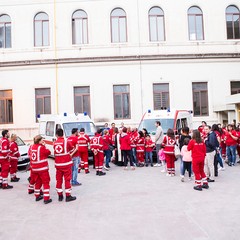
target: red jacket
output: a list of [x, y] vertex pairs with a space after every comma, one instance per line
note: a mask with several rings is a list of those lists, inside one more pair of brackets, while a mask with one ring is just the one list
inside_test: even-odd
[[131, 150], [131, 143], [130, 136], [126, 133], [122, 133], [120, 136], [119, 140], [120, 144], [120, 149], [123, 150]]
[[136, 151], [139, 152], [144, 152], [145, 150], [145, 138], [143, 137], [139, 137], [136, 142]]
[[99, 134], [95, 134], [95, 136], [91, 139], [90, 143], [90, 147], [93, 152], [95, 151], [93, 150], [98, 150], [96, 151], [103, 153], [103, 140], [101, 135]]
[[71, 152], [74, 151], [75, 151], [76, 147], [77, 149], [77, 150], [72, 157], [72, 158], [77, 157], [79, 156], [78, 147], [78, 137], [76, 136], [70, 136], [67, 140], [69, 141], [73, 148]]
[[193, 163], [195, 161], [199, 162], [204, 161], [206, 154], [206, 146], [204, 142], [198, 144], [195, 140], [191, 139], [188, 145], [187, 149], [188, 151], [192, 151], [192, 159]]
[[139, 135], [137, 131], [133, 131], [135, 132], [131, 132], [130, 136], [131, 142], [131, 148], [136, 148], [136, 143]]
[[44, 145], [40, 144], [33, 144], [31, 150], [31, 155], [30, 160], [31, 158], [31, 163], [32, 171], [35, 172], [45, 171], [49, 169], [48, 164], [48, 162], [47, 157], [51, 154], [50, 150], [47, 149]]
[[10, 142], [10, 153], [9, 157], [10, 155], [10, 160], [19, 160], [17, 159], [21, 156], [20, 155], [17, 143], [15, 141], [11, 141], [13, 142]]
[[163, 150], [165, 154], [175, 155], [174, 154], [174, 150], [176, 142], [175, 140], [170, 138], [171, 137], [166, 136], [165, 135], [162, 143], [163, 148], [164, 146], [164, 150]]
[[153, 139], [148, 139], [150, 140], [145, 140], [145, 151], [148, 152], [152, 152], [155, 145], [155, 143], [151, 140]]
[[103, 135], [102, 140], [103, 138], [103, 150], [109, 150], [109, 145], [112, 145], [112, 141], [110, 136], [108, 135]]
[[[233, 139], [228, 131], [226, 131], [225, 134], [225, 140], [226, 146], [236, 146], [237, 144], [237, 142], [238, 140]], [[234, 137], [239, 137], [236, 131], [232, 130], [231, 133]]]
[[70, 155], [70, 151], [72, 151], [73, 147], [70, 142], [66, 139], [62, 137], [60, 137], [54, 142], [53, 146], [54, 150], [55, 162], [55, 167], [58, 168], [62, 168], [71, 167], [72, 165], [72, 160]]
[[78, 138], [78, 151], [81, 152], [88, 152], [88, 146], [90, 142], [90, 139], [88, 135], [83, 132], [80, 132]]
[[4, 159], [8, 160], [10, 151], [9, 146], [10, 144], [8, 139], [3, 137], [0, 140], [0, 160], [4, 160]]

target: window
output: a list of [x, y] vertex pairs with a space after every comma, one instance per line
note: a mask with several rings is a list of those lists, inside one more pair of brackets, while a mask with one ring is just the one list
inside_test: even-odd
[[74, 87], [74, 112], [77, 113], [82, 113], [87, 112], [88, 115], [91, 116], [90, 101], [90, 87]]
[[49, 18], [47, 14], [42, 12], [37, 14], [34, 19], [34, 45], [35, 47], [44, 46], [49, 46]]
[[203, 82], [199, 82], [201, 83], [194, 83], [192, 84], [193, 98], [193, 112], [194, 116], [208, 116], [208, 88], [207, 83]]
[[48, 121], [46, 125], [46, 136], [54, 136], [54, 130], [55, 122], [53, 121]]
[[12, 95], [12, 90], [1, 90], [0, 93], [0, 124], [4, 124], [13, 123], [13, 112]]
[[113, 10], [111, 14], [111, 41], [112, 43], [116, 43], [127, 42], [127, 31], [126, 14], [124, 10], [120, 8], [117, 8]]
[[72, 43], [75, 44], [87, 44], [88, 42], [88, 20], [86, 12], [82, 10], [78, 10], [74, 12], [72, 18]]
[[169, 99], [169, 84], [167, 83], [159, 84], [153, 84], [153, 94], [154, 110], [159, 110], [168, 108], [170, 106]]
[[227, 39], [240, 39], [240, 13], [239, 9], [235, 6], [228, 6], [226, 10], [226, 19], [227, 35]]
[[35, 94], [36, 112], [36, 117], [40, 114], [51, 114], [51, 97], [50, 88], [42, 88], [40, 89], [35, 89]]
[[204, 36], [203, 19], [203, 14], [201, 9], [197, 7], [190, 7], [188, 11], [188, 18], [189, 36], [189, 40], [204, 40]]
[[1, 15], [0, 18], [0, 48], [11, 48], [11, 18], [7, 15]]
[[165, 37], [164, 22], [164, 13], [162, 9], [158, 7], [154, 7], [149, 10], [149, 35], [150, 41], [165, 41]]
[[114, 104], [114, 118], [117, 119], [129, 119], [131, 118], [130, 109], [130, 86], [128, 85], [117, 85], [113, 86]]
[[231, 87], [231, 95], [240, 93], [240, 81], [233, 81], [230, 83]]

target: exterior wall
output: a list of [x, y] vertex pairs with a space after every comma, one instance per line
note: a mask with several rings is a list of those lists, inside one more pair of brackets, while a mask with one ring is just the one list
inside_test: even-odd
[[[153, 83], [169, 83], [170, 97], [170, 108], [192, 110], [192, 82], [208, 82], [209, 117], [194, 117], [195, 126], [199, 125], [202, 119], [210, 123], [221, 121], [222, 116], [213, 111], [218, 105], [226, 105], [226, 99], [230, 94], [230, 80], [240, 80], [239, 64], [240, 60], [240, 40], [227, 40], [226, 33], [225, 10], [228, 5], [236, 5], [240, 9], [240, 3], [236, 0], [216, 0], [208, 1], [196, 0], [192, 2], [188, 0], [165, 0], [161, 1], [155, 0], [146, 1], [142, 0], [69, 1], [65, 0], [51, 2], [44, 0], [32, 0], [12, 1], [2, 0], [0, 4], [0, 14], [8, 14], [12, 21], [12, 49], [0, 49], [0, 90], [12, 89], [14, 122], [13, 124], [0, 125], [0, 129], [7, 128], [18, 133], [24, 139], [31, 139], [37, 132], [38, 125], [35, 121], [35, 88], [51, 87], [52, 113], [74, 112], [73, 97], [73, 86], [90, 86], [91, 116], [96, 122], [103, 119], [107, 122], [115, 121], [118, 125], [122, 121], [127, 125], [137, 126], [143, 113], [149, 109], [153, 109]], [[113, 97], [113, 87], [117, 84], [130, 84], [131, 120], [114, 120]], [[88, 21], [89, 45], [72, 46], [71, 19], [73, 12], [82, 8], [88, 15]], [[117, 7], [121, 7], [126, 11], [127, 19], [128, 43], [111, 43], [110, 24], [110, 12]], [[149, 41], [148, 10], [155, 5], [163, 9], [165, 16], [165, 23], [166, 41], [155, 43]], [[33, 47], [33, 19], [37, 12], [46, 12], [49, 16], [50, 46], [44, 47]], [[190, 6], [199, 6], [203, 12], [205, 41], [189, 41], [187, 11]], [[58, 59], [61, 63], [56, 65]]]

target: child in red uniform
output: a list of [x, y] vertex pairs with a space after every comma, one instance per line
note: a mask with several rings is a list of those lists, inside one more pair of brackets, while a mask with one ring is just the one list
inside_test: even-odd
[[148, 167], [148, 164], [149, 160], [152, 168], [153, 166], [152, 155], [153, 149], [155, 145], [155, 144], [151, 139], [150, 135], [148, 134], [146, 135], [145, 144], [145, 166]]
[[206, 146], [203, 141], [200, 133], [198, 130], [194, 130], [193, 133], [192, 140], [190, 140], [190, 141], [187, 148], [188, 151], [192, 151], [192, 161], [193, 171], [195, 175], [195, 184], [194, 189], [197, 190], [202, 191], [202, 188], [208, 189], [209, 188], [206, 175], [205, 176], [204, 169], [204, 162], [206, 154]]
[[144, 160], [145, 144], [145, 140], [144, 135], [142, 131], [137, 132], [139, 133], [139, 136], [136, 142], [136, 146], [137, 158], [139, 166], [142, 167], [144, 166]]

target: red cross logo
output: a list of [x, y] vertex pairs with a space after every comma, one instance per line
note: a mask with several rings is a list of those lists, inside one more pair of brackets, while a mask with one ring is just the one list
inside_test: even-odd
[[55, 148], [55, 152], [58, 154], [63, 152], [63, 147], [61, 145], [57, 145]]
[[32, 160], [35, 161], [37, 156], [36, 157], [36, 153], [33, 152], [32, 155]]

